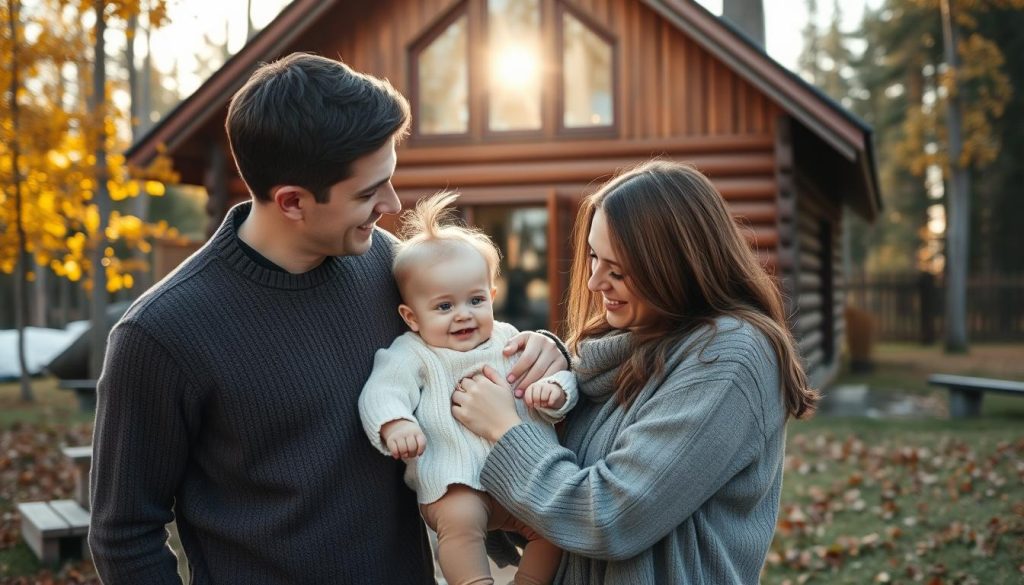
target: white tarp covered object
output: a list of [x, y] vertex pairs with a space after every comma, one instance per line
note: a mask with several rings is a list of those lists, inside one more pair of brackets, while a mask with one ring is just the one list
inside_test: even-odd
[[[34, 327], [26, 327], [25, 334], [26, 365], [30, 374], [38, 373], [87, 329], [89, 329], [89, 321], [75, 321], [68, 324], [65, 329], [54, 329]], [[16, 380], [20, 375], [17, 351], [17, 330], [1, 330], [0, 335], [0, 380]]]

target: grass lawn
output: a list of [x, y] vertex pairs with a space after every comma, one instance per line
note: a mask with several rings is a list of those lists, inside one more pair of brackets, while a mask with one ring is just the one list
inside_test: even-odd
[[[790, 423], [787, 444], [786, 472], [778, 527], [762, 580], [768, 585], [890, 583], [949, 585], [1024, 584], [1024, 398], [986, 396], [981, 418], [954, 422], [940, 418], [880, 420], [861, 418], [821, 418]], [[64, 583], [97, 583], [88, 560], [59, 567], [40, 567], [21, 539], [14, 502], [69, 497], [73, 484], [70, 467], [58, 451], [63, 444], [87, 444], [91, 439], [91, 415], [78, 412], [73, 393], [57, 390], [54, 380], [36, 380], [37, 403], [22, 405], [17, 384], [0, 384], [0, 585], [37, 582]], [[931, 395], [944, 404], [944, 391], [926, 386], [926, 375], [937, 372], [1024, 379], [1024, 346], [975, 346], [968, 356], [944, 356], [939, 349], [907, 345], [883, 345], [877, 348], [876, 370], [866, 375], [843, 374], [836, 383], [866, 385], [873, 390]]]

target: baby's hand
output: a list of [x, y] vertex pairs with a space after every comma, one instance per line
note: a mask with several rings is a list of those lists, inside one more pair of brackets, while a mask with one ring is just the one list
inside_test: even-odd
[[399, 419], [388, 422], [382, 427], [380, 432], [382, 441], [388, 448], [393, 458], [398, 459], [407, 459], [417, 457], [423, 454], [426, 446], [426, 439], [422, 430], [416, 423], [403, 419]]
[[537, 408], [542, 407], [552, 409], [559, 409], [566, 403], [566, 396], [565, 392], [558, 384], [545, 382], [536, 382], [527, 387], [523, 399], [528, 406], [532, 408]]

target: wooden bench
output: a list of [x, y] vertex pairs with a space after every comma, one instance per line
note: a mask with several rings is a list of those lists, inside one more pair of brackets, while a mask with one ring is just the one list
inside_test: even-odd
[[57, 388], [74, 391], [78, 401], [79, 407], [82, 412], [90, 412], [95, 411], [96, 405], [96, 389], [97, 381], [92, 379], [59, 379]]
[[75, 488], [73, 493], [73, 497], [84, 509], [89, 510], [89, 472], [91, 467], [92, 445], [68, 447], [62, 448], [62, 452], [72, 463], [74, 467]]
[[51, 564], [71, 558], [89, 558], [89, 550], [86, 538], [89, 526], [89, 513], [75, 500], [56, 500], [48, 502], [38, 502], [18, 503], [17, 507], [22, 517], [22, 535], [29, 547], [37, 556], [42, 563]]
[[950, 414], [952, 418], [961, 418], [977, 416], [980, 414], [982, 399], [985, 392], [996, 392], [1020, 396], [1024, 396], [1024, 382], [943, 374], [933, 374], [927, 379], [930, 385], [947, 387], [949, 391], [949, 400]]

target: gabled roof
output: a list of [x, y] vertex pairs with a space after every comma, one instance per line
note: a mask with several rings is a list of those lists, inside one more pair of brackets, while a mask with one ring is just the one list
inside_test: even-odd
[[143, 167], [157, 155], [159, 145], [165, 145], [170, 151], [186, 140], [226, 106], [231, 97], [246, 81], [255, 67], [261, 62], [274, 59], [285, 51], [289, 45], [315, 24], [318, 18], [336, 4], [338, 0], [294, 0], [284, 8], [274, 20], [261, 30], [193, 93], [181, 102], [129, 148], [125, 154], [130, 164]]
[[[660, 15], [742, 78], [770, 98], [784, 111], [830, 147], [852, 166], [867, 197], [854, 207], [869, 219], [873, 219], [881, 206], [870, 128], [867, 124], [813, 86], [781, 65], [726, 20], [716, 16], [692, 0], [638, 0]], [[144, 166], [156, 155], [160, 144], [172, 151], [187, 140], [215, 115], [220, 113], [235, 91], [242, 86], [258, 63], [276, 58], [314, 25], [319, 17], [338, 4], [341, 0], [294, 0], [267, 26], [263, 29], [194, 92], [127, 150], [126, 155], [130, 164]]]
[[832, 148], [857, 169], [868, 199], [857, 209], [869, 219], [873, 219], [881, 207], [871, 127], [862, 120], [815, 87], [774, 60], [760, 47], [725, 19], [719, 18], [692, 0], [639, 0], [675, 26], [695, 42], [772, 100], [782, 109]]

